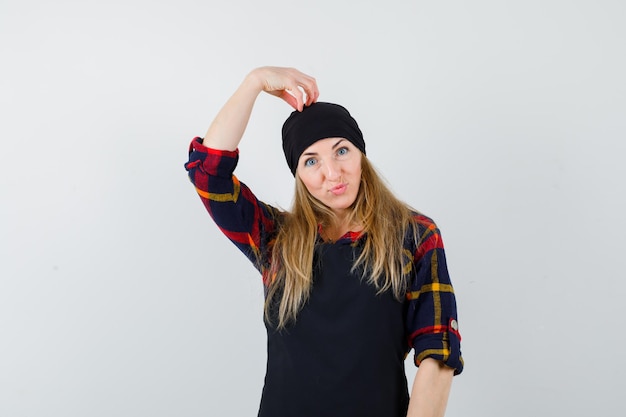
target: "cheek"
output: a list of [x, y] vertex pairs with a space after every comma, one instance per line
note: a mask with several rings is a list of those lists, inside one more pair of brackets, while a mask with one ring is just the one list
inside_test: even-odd
[[309, 192], [313, 191], [316, 187], [316, 184], [315, 175], [312, 175], [312, 173], [306, 173], [304, 174], [300, 173], [298, 174], [299, 176], [301, 181]]
[[359, 162], [357, 165], [356, 163], [352, 170], [353, 174], [360, 179], [361, 179], [362, 175], [362, 170], [361, 165]]

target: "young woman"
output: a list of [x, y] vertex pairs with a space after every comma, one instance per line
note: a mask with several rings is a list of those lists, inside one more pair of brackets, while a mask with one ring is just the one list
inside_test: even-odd
[[[253, 70], [217, 115], [204, 137], [193, 139], [186, 169], [205, 206], [222, 231], [250, 259], [262, 274], [265, 291], [265, 320], [268, 338], [267, 369], [259, 413], [263, 417], [369, 417], [443, 416], [453, 375], [463, 371], [455, 299], [447, 269], [442, 240], [434, 222], [395, 198], [375, 172], [366, 155], [362, 131], [346, 109], [336, 104], [317, 102], [319, 92], [315, 79], [292, 68], [264, 67]], [[283, 151], [295, 180], [295, 197], [291, 212], [284, 212], [262, 202], [232, 174], [238, 161], [238, 147], [256, 99], [262, 91], [280, 97], [295, 109], [283, 126]], [[409, 397], [403, 361], [412, 347], [415, 352], [415, 363], [419, 368]]]

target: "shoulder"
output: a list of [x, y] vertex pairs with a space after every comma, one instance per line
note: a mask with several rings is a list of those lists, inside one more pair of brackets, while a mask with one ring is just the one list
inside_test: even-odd
[[432, 218], [422, 213], [416, 211], [412, 211], [411, 224], [407, 233], [407, 237], [412, 241], [412, 251], [416, 259], [420, 258], [425, 254], [435, 249], [443, 249], [443, 242], [439, 228]]
[[409, 225], [409, 229], [411, 232], [414, 228], [420, 237], [424, 237], [434, 233], [439, 234], [439, 230], [437, 225], [434, 220], [430, 217], [418, 211], [412, 210], [411, 213], [411, 224]]

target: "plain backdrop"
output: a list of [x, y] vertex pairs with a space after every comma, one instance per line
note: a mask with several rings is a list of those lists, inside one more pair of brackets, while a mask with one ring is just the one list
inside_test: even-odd
[[[262, 322], [262, 286], [256, 270], [218, 231], [203, 208], [183, 168], [191, 138], [203, 134], [217, 111], [251, 69], [263, 65], [293, 66], [318, 78], [322, 100], [343, 103], [362, 125], [370, 158], [400, 197], [438, 222], [446, 242], [448, 262], [457, 294], [466, 370], [454, 382], [446, 416], [623, 416], [624, 323], [622, 304], [626, 294], [624, 259], [626, 152], [626, 4], [622, 0], [324, 1], [183, 0], [35, 1], [0, 0], [0, 417], [217, 416], [256, 416], [265, 368], [265, 332]], [[291, 108], [265, 94], [259, 100], [242, 144], [238, 177], [268, 203], [289, 208], [294, 184], [280, 149], [280, 128]], [[416, 369], [407, 361], [408, 379], [412, 380]]]

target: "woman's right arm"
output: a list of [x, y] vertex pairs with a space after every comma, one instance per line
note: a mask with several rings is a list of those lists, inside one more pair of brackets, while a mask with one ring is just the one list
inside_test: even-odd
[[255, 101], [259, 93], [264, 91], [281, 98], [295, 108], [301, 110], [305, 104], [310, 104], [317, 100], [319, 93], [314, 79], [294, 69], [286, 68], [264, 67], [253, 70], [223, 107], [212, 123], [204, 139], [195, 138], [190, 145], [189, 161], [185, 165], [190, 179], [207, 210], [220, 229], [255, 265], [262, 272], [267, 262], [267, 245], [271, 240], [275, 226], [274, 221], [279, 214], [276, 209], [259, 201], [249, 189], [233, 175], [238, 159], [237, 148], [248, 122]]
[[256, 99], [260, 93], [264, 91], [282, 99], [301, 112], [305, 104], [309, 105], [318, 100], [319, 92], [315, 79], [293, 68], [271, 67], [260, 67], [250, 72], [239, 87], [222, 108], [213, 121], [205, 135], [203, 145], [213, 149], [233, 151], [237, 148], [247, 126]]

